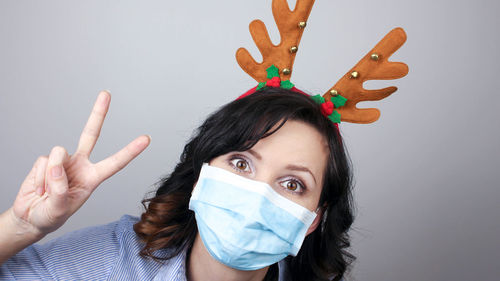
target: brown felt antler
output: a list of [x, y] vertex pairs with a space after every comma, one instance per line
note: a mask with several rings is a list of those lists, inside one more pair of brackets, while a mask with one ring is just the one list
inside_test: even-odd
[[272, 5], [273, 15], [281, 37], [281, 41], [278, 45], [274, 45], [270, 39], [265, 24], [260, 20], [255, 20], [251, 22], [249, 28], [253, 39], [263, 57], [263, 62], [257, 63], [252, 57], [247, 50], [243, 48], [239, 48], [236, 54], [236, 58], [241, 68], [257, 81], [262, 82], [267, 81], [267, 76], [266, 69], [274, 64], [280, 71], [280, 76], [281, 80], [289, 80], [293, 70], [293, 64], [294, 60], [302, 34], [314, 2], [314, 0], [296, 0], [295, 10], [291, 11], [286, 0], [273, 0]]
[[403, 78], [408, 72], [408, 66], [400, 62], [389, 62], [388, 58], [403, 45], [406, 40], [406, 34], [402, 28], [395, 28], [390, 32], [366, 55], [323, 96], [327, 100], [338, 94], [348, 99], [344, 106], [337, 109], [341, 116], [341, 120], [345, 122], [358, 123], [371, 123], [377, 121], [380, 115], [380, 111], [375, 108], [365, 108], [361, 109], [356, 107], [357, 103], [364, 101], [371, 101], [380, 100], [388, 96], [396, 91], [397, 87], [390, 87], [374, 90], [368, 90], [363, 88], [363, 83], [368, 80], [385, 80]]
[[[370, 80], [382, 80], [397, 79], [405, 76], [409, 72], [406, 64], [399, 62], [389, 62], [388, 58], [403, 45], [406, 40], [406, 34], [402, 28], [395, 28], [390, 32], [363, 58], [326, 93], [318, 99], [319, 95], [313, 97], [319, 103], [331, 103], [325, 107], [326, 116], [336, 123], [342, 121], [354, 123], [372, 123], [380, 117], [380, 110], [373, 108], [357, 108], [356, 106], [359, 102], [380, 100], [395, 92], [397, 88], [391, 87], [375, 90], [368, 90], [363, 88], [363, 82]], [[281, 81], [289, 80], [293, 69], [293, 64], [303, 31], [315, 0], [297, 0], [295, 9], [291, 11], [286, 0], [273, 0], [272, 9], [274, 18], [281, 36], [281, 42], [277, 45], [272, 44], [265, 25], [261, 20], [253, 20], [250, 25], [250, 30], [252, 37], [263, 57], [263, 62], [257, 63], [245, 48], [238, 48], [236, 58], [242, 69], [259, 82], [266, 82], [268, 74], [266, 70], [273, 65], [278, 69]], [[337, 96], [334, 110], [330, 99]], [[250, 91], [239, 97], [249, 95]], [[294, 85], [288, 82], [289, 87]], [[257, 89], [261, 87], [261, 83]]]

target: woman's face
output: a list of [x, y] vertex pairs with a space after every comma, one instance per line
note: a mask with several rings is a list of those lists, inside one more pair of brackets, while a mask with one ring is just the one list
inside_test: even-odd
[[323, 177], [329, 152], [327, 143], [323, 136], [312, 126], [300, 121], [289, 120], [277, 131], [271, 135], [258, 141], [251, 149], [241, 152], [235, 151], [217, 157], [210, 161], [210, 165], [227, 170], [250, 179], [267, 183], [278, 193], [312, 211], [317, 209], [323, 185]]

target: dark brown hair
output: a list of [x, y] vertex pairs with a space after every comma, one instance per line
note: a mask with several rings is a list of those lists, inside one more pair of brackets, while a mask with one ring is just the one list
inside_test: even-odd
[[[244, 151], [249, 149], [261, 139], [275, 132], [288, 120], [302, 121], [316, 128], [327, 140], [330, 152], [324, 176], [324, 184], [319, 205], [324, 206], [322, 224], [313, 232], [307, 236], [297, 256], [285, 258], [293, 280], [340, 280], [343, 276], [354, 257], [346, 251], [350, 244], [347, 232], [353, 221], [353, 211], [351, 195], [351, 172], [348, 158], [339, 133], [332, 122], [322, 115], [319, 106], [310, 98], [302, 94], [279, 88], [266, 88], [251, 95], [227, 104], [214, 113], [199, 127], [194, 136], [185, 146], [179, 162], [172, 173], [161, 181], [155, 195], [142, 201], [145, 209], [139, 222], [134, 225], [135, 232], [146, 243], [140, 255], [157, 259], [155, 251], [168, 248], [172, 250], [168, 256], [161, 259], [169, 259], [192, 246], [197, 233], [197, 228], [194, 213], [188, 208], [191, 192], [199, 174], [202, 164], [218, 156], [234, 151]], [[277, 280], [277, 265], [272, 265], [265, 280]], [[277, 124], [277, 129], [271, 130]]]

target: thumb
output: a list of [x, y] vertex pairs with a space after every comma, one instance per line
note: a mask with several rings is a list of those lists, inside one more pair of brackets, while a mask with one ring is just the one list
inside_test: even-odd
[[63, 165], [69, 158], [67, 151], [62, 147], [57, 146], [52, 149], [48, 159], [46, 179], [46, 187], [49, 195], [48, 199], [52, 208], [54, 212], [52, 215], [56, 217], [64, 215], [64, 214], [68, 208], [67, 203], [68, 185], [68, 181]]

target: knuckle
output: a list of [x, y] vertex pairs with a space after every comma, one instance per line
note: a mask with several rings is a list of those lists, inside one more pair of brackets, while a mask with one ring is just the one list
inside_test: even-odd
[[39, 156], [36, 161], [36, 163], [42, 163], [48, 160], [48, 158], [45, 154], [44, 156]]
[[62, 155], [64, 156], [68, 155], [68, 153], [66, 149], [64, 147], [60, 146], [54, 146], [51, 151], [51, 155], [56, 156], [56, 155], [58, 156]]
[[132, 145], [128, 145], [124, 147], [123, 151], [123, 155], [132, 155], [134, 153], [134, 149]]
[[99, 108], [93, 108], [91, 113], [96, 116], [100, 118], [103, 118], [105, 115], [107, 113], [103, 110]]
[[54, 146], [51, 151], [51, 153], [58, 153], [66, 150], [65, 149], [65, 148], [61, 146]]
[[100, 130], [96, 128], [86, 127], [85, 129], [84, 127], [83, 133], [90, 136], [95, 137], [99, 137], [100, 131]]
[[124, 165], [120, 159], [120, 157], [116, 155], [115, 154], [112, 158], [112, 162], [114, 170], [121, 170], [124, 166]]

